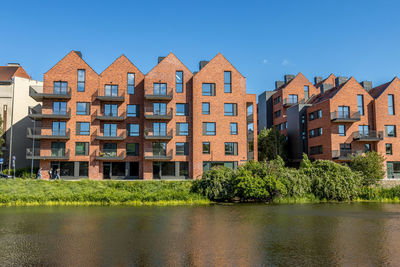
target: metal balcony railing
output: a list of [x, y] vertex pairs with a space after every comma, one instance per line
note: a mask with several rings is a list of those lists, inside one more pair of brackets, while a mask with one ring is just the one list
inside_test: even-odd
[[290, 98], [284, 98], [283, 101], [283, 105], [285, 106], [289, 106], [298, 104], [302, 104], [305, 103], [305, 99], [298, 100]]
[[333, 150], [332, 153], [332, 157], [333, 159], [344, 160], [350, 160], [353, 156], [360, 155], [364, 152], [361, 150], [360, 150], [342, 149], [340, 150]]
[[353, 140], [360, 141], [378, 141], [383, 140], [384, 135], [383, 132], [384, 131], [368, 130], [370, 131], [366, 131], [360, 132], [362, 131], [357, 131], [353, 132]]
[[65, 160], [69, 159], [70, 151], [71, 150], [59, 149], [52, 149], [48, 151], [38, 148], [34, 150], [34, 154], [32, 148], [27, 148], [26, 151], [26, 158], [29, 159], [38, 159], [57, 160]]
[[151, 129], [145, 129], [145, 139], [152, 140], [169, 140], [173, 138], [173, 131], [172, 129], [168, 131], [157, 131], [155, 132]]
[[145, 99], [148, 100], [171, 100], [173, 97], [173, 89], [171, 88], [167, 88], [167, 90], [163, 91], [164, 90], [154, 91], [152, 88], [152, 92], [146, 93], [145, 95]]
[[157, 160], [161, 161], [166, 160], [171, 160], [173, 156], [173, 151], [172, 149], [168, 151], [167, 150], [148, 148], [147, 147], [144, 151], [144, 158], [150, 160]]
[[144, 116], [146, 119], [155, 119], [159, 120], [163, 119], [167, 120], [171, 120], [173, 116], [173, 109], [171, 108], [164, 111], [158, 110], [154, 110], [153, 107], [145, 107], [145, 111]]
[[[69, 139], [70, 137], [70, 129], [69, 129], [65, 131], [60, 131], [56, 132], [52, 131], [51, 134], [42, 134], [42, 129], [40, 128], [34, 128], [36, 129], [31, 128], [27, 128], [27, 138], [34, 139], [60, 139]], [[51, 131], [51, 129], [47, 129], [50, 131]]]
[[331, 121], [334, 122], [352, 122], [359, 121], [360, 119], [360, 113], [358, 112], [349, 112], [337, 111], [333, 111], [335, 112], [331, 112]]
[[119, 152], [115, 149], [103, 149], [96, 151], [96, 160], [121, 160], [125, 159], [125, 151], [121, 151], [118, 153]]
[[126, 112], [124, 112], [118, 116], [118, 114], [106, 113], [102, 112], [102, 114], [96, 116], [96, 119], [104, 121], [122, 121], [124, 120], [126, 116]]
[[102, 135], [97, 132], [97, 129], [94, 133], [95, 138], [96, 140], [111, 141], [122, 141], [126, 139], [126, 130], [118, 131], [121, 133], [118, 135], [112, 136]]
[[70, 87], [68, 91], [66, 90], [65, 90], [57, 92], [53, 89], [52, 91], [54, 92], [50, 93], [38, 93], [37, 91], [37, 87], [30, 86], [29, 89], [29, 96], [33, 98], [35, 100], [39, 102], [43, 101], [43, 99], [70, 99], [71, 97], [71, 89]]
[[28, 115], [31, 119], [35, 120], [48, 119], [52, 119], [69, 120], [71, 116], [71, 108], [68, 108], [68, 111], [64, 113], [42, 113], [42, 110], [36, 110], [31, 107], [29, 107], [28, 110]]
[[110, 91], [103, 88], [98, 90], [96, 98], [101, 101], [114, 102], [124, 102], [125, 100], [125, 94], [123, 93], [118, 95], [118, 92], [116, 93]]

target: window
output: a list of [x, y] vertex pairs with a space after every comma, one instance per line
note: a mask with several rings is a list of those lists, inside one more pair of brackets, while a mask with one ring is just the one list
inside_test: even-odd
[[104, 115], [107, 116], [114, 117], [118, 116], [118, 108], [117, 104], [105, 104], [104, 107]]
[[176, 106], [176, 115], [179, 116], [189, 116], [189, 104], [185, 103], [177, 103]]
[[371, 150], [371, 145], [369, 144], [364, 144], [364, 153], [370, 152]]
[[359, 135], [362, 136], [369, 136], [369, 126], [367, 125], [360, 125], [358, 126], [359, 130]]
[[350, 107], [348, 106], [339, 106], [338, 109], [338, 118], [350, 118]]
[[229, 71], [225, 71], [224, 74], [224, 93], [230, 93], [232, 92], [231, 87], [231, 72]]
[[285, 129], [286, 124], [284, 123], [279, 124], [277, 126], [279, 131], [280, 130], [281, 131]]
[[392, 155], [392, 144], [390, 143], [386, 143], [385, 145], [386, 155]]
[[345, 125], [338, 125], [338, 128], [339, 136], [345, 136], [346, 135], [345, 130]]
[[176, 134], [179, 136], [185, 136], [189, 135], [188, 123], [176, 123]]
[[215, 122], [203, 122], [203, 135], [216, 135], [216, 126]]
[[364, 115], [364, 108], [363, 95], [357, 95], [357, 111], [361, 114], [359, 115]]
[[294, 104], [298, 103], [298, 95], [292, 94], [290, 94], [289, 97], [289, 104]]
[[65, 136], [66, 134], [66, 122], [52, 122], [52, 135], [55, 136]]
[[89, 115], [90, 113], [90, 103], [88, 102], [77, 102], [76, 111], [76, 115]]
[[236, 142], [225, 142], [225, 155], [238, 155], [238, 143]]
[[281, 110], [277, 110], [279, 111], [274, 112], [274, 117], [277, 118], [281, 116]]
[[153, 145], [153, 155], [158, 155], [165, 156], [166, 154], [166, 148], [167, 150], [166, 142], [153, 142], [152, 147]]
[[51, 145], [51, 155], [53, 156], [57, 156], [61, 157], [65, 156], [65, 142], [52, 142]]
[[319, 110], [315, 111], [309, 114], [309, 120], [311, 121], [317, 119], [322, 118], [322, 110]]
[[213, 83], [203, 83], [202, 86], [202, 95], [205, 96], [213, 96], [217, 95], [215, 93], [215, 84]]
[[315, 128], [317, 129], [313, 129], [309, 131], [309, 137], [311, 138], [319, 136], [321, 136], [323, 132], [322, 128]]
[[108, 157], [115, 157], [117, 154], [117, 144], [115, 143], [104, 143], [103, 147], [103, 151], [102, 152]]
[[203, 152], [201, 153], [206, 154], [210, 154], [210, 142], [203, 142], [202, 144]]
[[105, 96], [118, 96], [118, 85], [105, 85]]
[[237, 116], [237, 104], [229, 103], [225, 103], [224, 106], [224, 115], [227, 116]]
[[322, 145], [318, 145], [320, 146], [311, 146], [310, 149], [310, 154], [312, 155], [321, 154], [323, 153], [323, 149]]
[[394, 102], [394, 95], [390, 94], [388, 96], [388, 114], [391, 115], [395, 115]]
[[53, 114], [67, 114], [67, 102], [53, 102]]
[[75, 145], [75, 155], [80, 156], [85, 156], [89, 155], [89, 143], [87, 142], [76, 142]]
[[181, 71], [176, 71], [176, 92], [178, 93], [182, 93], [183, 91], [183, 72]]
[[167, 95], [167, 84], [165, 83], [154, 83], [153, 86], [153, 94], [156, 95]]
[[127, 93], [130, 94], [134, 94], [135, 92], [135, 74], [133, 73], [128, 73], [127, 76]]
[[67, 82], [62, 81], [58, 81], [53, 83], [53, 93], [56, 94], [67, 94], [68, 84]]
[[231, 121], [230, 126], [230, 134], [233, 135], [237, 135], [238, 133], [238, 127], [237, 123], [232, 123]]
[[153, 135], [156, 136], [166, 136], [167, 134], [167, 125], [166, 123], [162, 123], [156, 122], [154, 123], [153, 124]]
[[78, 73], [77, 77], [78, 75], [77, 84], [77, 91], [80, 92], [84, 92], [85, 90], [85, 70], [81, 69], [77, 71], [79, 72]]
[[127, 117], [139, 117], [139, 105], [127, 105]]
[[127, 124], [128, 136], [139, 136], [139, 124]]
[[89, 163], [87, 162], [79, 162], [79, 176], [82, 177], [88, 177], [88, 169]]
[[203, 102], [202, 105], [202, 114], [205, 115], [209, 115], [210, 113], [210, 103], [206, 102]]
[[189, 149], [188, 142], [180, 142], [176, 143], [176, 155], [189, 155]]
[[396, 137], [396, 126], [394, 125], [385, 125], [385, 131], [386, 137]]
[[304, 99], [307, 99], [305, 100], [309, 99], [309, 86], [305, 85], [304, 88]]
[[273, 101], [274, 105], [280, 103], [281, 101], [281, 96], [276, 97]]
[[76, 134], [79, 135], [89, 135], [90, 133], [90, 123], [88, 122], [77, 122], [76, 125]]
[[127, 143], [126, 146], [126, 155], [129, 156], [138, 156], [139, 154], [139, 143]]
[[166, 115], [167, 111], [166, 112], [167, 108], [167, 107], [166, 103], [153, 103], [153, 111], [154, 115]]
[[117, 136], [117, 124], [104, 124], [103, 129], [104, 127], [103, 135], [106, 136], [113, 136], [113, 137]]

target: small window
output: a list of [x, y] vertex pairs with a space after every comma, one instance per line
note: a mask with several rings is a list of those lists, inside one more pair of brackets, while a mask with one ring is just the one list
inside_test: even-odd
[[215, 122], [203, 122], [203, 135], [216, 135], [216, 126]]
[[117, 124], [104, 124], [103, 127], [103, 135], [105, 136], [116, 137], [117, 135]]
[[188, 142], [177, 142], [176, 145], [176, 155], [185, 155], [185, 156], [189, 155], [189, 149]]
[[176, 134], [179, 136], [188, 136], [189, 134], [189, 132], [188, 123], [176, 123]]
[[78, 156], [85, 156], [89, 155], [89, 143], [87, 142], [76, 142], [75, 151], [75, 155]]
[[213, 96], [217, 95], [215, 93], [215, 84], [213, 83], [203, 83], [202, 86], [202, 95], [205, 96]]
[[307, 99], [305, 100], [309, 99], [309, 86], [305, 85], [304, 88], [304, 99]]
[[319, 110], [315, 111], [309, 114], [309, 119], [310, 121], [321, 118], [322, 116], [322, 110]]
[[338, 128], [339, 136], [345, 136], [346, 135], [345, 130], [345, 125], [338, 125]]
[[225, 71], [224, 74], [224, 93], [230, 93], [232, 92], [231, 87], [231, 72], [229, 71]]
[[176, 92], [179, 93], [183, 93], [183, 71], [176, 71]]
[[139, 156], [139, 143], [127, 143], [126, 146], [126, 155], [129, 156]]
[[385, 125], [385, 131], [386, 137], [396, 137], [396, 126], [394, 125]]
[[127, 124], [128, 136], [138, 136], [140, 135], [139, 130], [140, 129], [139, 124]]
[[236, 142], [225, 142], [225, 155], [238, 155], [238, 143]]
[[310, 154], [313, 155], [321, 154], [323, 153], [323, 149], [322, 145], [318, 145], [320, 146], [311, 146], [310, 149]]
[[281, 96], [276, 97], [273, 101], [274, 105], [275, 105], [281, 102]]
[[205, 154], [210, 154], [210, 142], [204, 142], [202, 143], [203, 151], [202, 153]]
[[369, 144], [364, 144], [364, 153], [370, 152], [371, 150], [371, 145]]
[[179, 116], [189, 116], [189, 104], [185, 103], [177, 103], [176, 106], [176, 115]]
[[128, 94], [134, 94], [135, 92], [135, 74], [133, 73], [128, 73], [127, 76], [127, 90]]
[[76, 115], [89, 115], [90, 113], [90, 103], [88, 102], [77, 102], [76, 111]]
[[364, 115], [364, 106], [363, 95], [357, 95], [357, 111], [361, 114], [359, 115]]
[[294, 104], [298, 103], [298, 95], [294, 94], [290, 94], [289, 97], [289, 104]]
[[84, 92], [85, 90], [85, 70], [81, 69], [79, 70], [78, 71], [77, 87], [77, 91], [80, 92]]
[[104, 116], [117, 117], [118, 115], [118, 105], [116, 104], [105, 104], [104, 107]]
[[139, 105], [127, 105], [127, 117], [139, 117]]
[[224, 106], [224, 115], [227, 116], [237, 116], [237, 104], [235, 103], [225, 103]]
[[315, 128], [317, 129], [313, 129], [309, 131], [309, 137], [311, 138], [319, 136], [321, 136], [323, 132], [323, 128]]
[[388, 96], [388, 114], [391, 115], [395, 115], [394, 100], [394, 95], [390, 94]]
[[237, 135], [238, 133], [238, 124], [236, 123], [231, 122], [230, 125], [230, 134], [233, 135]]
[[202, 114], [205, 115], [209, 115], [210, 113], [210, 103], [206, 102], [203, 102], [202, 105]]
[[89, 135], [90, 133], [90, 123], [88, 122], [77, 122], [76, 125], [76, 134], [79, 135]]
[[277, 110], [279, 111], [274, 112], [274, 117], [277, 118], [281, 116], [281, 110]]
[[386, 143], [385, 146], [386, 151], [386, 155], [392, 155], [392, 144], [390, 143]]

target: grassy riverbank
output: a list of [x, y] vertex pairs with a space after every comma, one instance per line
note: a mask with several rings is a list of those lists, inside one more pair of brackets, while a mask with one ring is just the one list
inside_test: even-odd
[[0, 182], [0, 205], [7, 206], [24, 206], [47, 205], [186, 205], [209, 204], [210, 202], [206, 197], [191, 192], [192, 181], [186, 181], [92, 181], [88, 180], [74, 181], [50, 181], [23, 179], [2, 179]]

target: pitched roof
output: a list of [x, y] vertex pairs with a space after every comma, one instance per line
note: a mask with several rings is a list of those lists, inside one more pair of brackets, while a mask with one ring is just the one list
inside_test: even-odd
[[343, 83], [339, 86], [334, 87], [326, 91], [325, 92], [314, 97], [314, 99], [310, 100], [310, 103], [315, 104], [324, 101], [328, 99], [330, 99], [335, 96], [338, 91], [342, 88], [343, 88], [343, 86], [349, 82], [351, 78], [345, 82]]
[[325, 84], [328, 80], [329, 79], [334, 79], [335, 81], [336, 77], [332, 72], [329, 76], [320, 82], [314, 85], [316, 88], [317, 88], [323, 84]]
[[29, 76], [21, 66], [0, 66], [0, 81], [9, 81], [15, 76], [25, 78], [30, 78]]
[[296, 79], [298, 79], [298, 77], [303, 76], [303, 78], [307, 79], [308, 80], [300, 71], [296, 76], [287, 83], [284, 84], [278, 88], [273, 91], [276, 91], [281, 90], [285, 88], [290, 84]]
[[227, 63], [231, 65], [233, 69], [237, 71], [243, 78], [245, 78], [238, 70], [225, 56], [224, 57], [220, 51], [219, 53], [210, 60], [202, 69], [195, 73], [195, 75], [197, 75], [202, 72], [204, 72], [204, 69], [206, 69], [215, 61], [219, 58], [222, 57], [222, 59], [226, 61]]
[[386, 83], [371, 89], [369, 92], [372, 97], [376, 99], [377, 98], [383, 93], [394, 80], [399, 79], [396, 77], [391, 81]]

